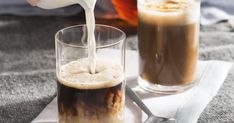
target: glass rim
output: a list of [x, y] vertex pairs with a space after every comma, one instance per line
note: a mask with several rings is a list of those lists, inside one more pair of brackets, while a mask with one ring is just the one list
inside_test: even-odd
[[[155, 11], [163, 13], [171, 13], [182, 12], [187, 11], [193, 9], [197, 7], [200, 7], [201, 5], [201, 0], [193, 0], [197, 3], [193, 4], [190, 8], [185, 8], [181, 10], [176, 11], [172, 11], [162, 12], [158, 10], [153, 9], [155, 10], [153, 11]], [[144, 7], [145, 3], [144, 5], [142, 1], [144, 0], [137, 0], [139, 1], [138, 4], [139, 5], [143, 5]]]
[[[104, 45], [96, 46], [96, 50], [97, 49], [105, 48], [117, 45], [124, 41], [126, 39], [126, 35], [125, 32], [120, 29], [119, 29], [116, 27], [108, 25], [100, 24], [95, 24], [95, 27], [103, 27], [107, 28], [112, 29], [121, 33], [121, 36], [119, 40], [114, 43], [112, 43]], [[63, 45], [70, 47], [77, 48], [81, 48], [86, 49], [89, 47], [85, 46], [70, 44], [66, 43], [58, 39], [58, 37], [59, 33], [69, 29], [76, 28], [78, 28], [83, 27], [88, 25], [85, 24], [81, 24], [77, 25], [69, 26], [59, 30], [59, 31], [56, 32], [55, 37], [55, 42], [61, 43]]]

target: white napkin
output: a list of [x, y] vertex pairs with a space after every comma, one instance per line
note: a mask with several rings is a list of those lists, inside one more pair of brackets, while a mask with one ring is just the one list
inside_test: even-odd
[[[219, 61], [199, 61], [197, 74], [196, 81], [200, 82], [197, 86], [185, 92], [179, 94], [171, 95], [164, 95], [154, 94], [148, 93], [141, 89], [137, 84], [137, 80], [136, 76], [138, 75], [137, 70], [138, 66], [138, 62], [137, 53], [133, 51], [127, 51], [126, 63], [127, 69], [126, 68], [127, 83], [142, 99], [144, 102], [155, 115], [159, 116], [176, 118], [178, 123], [196, 123], [200, 115], [207, 105], [216, 94], [223, 83], [227, 75], [229, 70], [232, 66], [232, 63], [225, 62]], [[145, 113], [138, 107], [127, 97], [126, 99], [125, 118], [125, 123], [140, 123], [146, 120], [147, 117]], [[57, 111], [57, 103], [56, 98], [39, 114], [37, 118], [32, 121], [32, 123], [56, 123], [58, 118]]]

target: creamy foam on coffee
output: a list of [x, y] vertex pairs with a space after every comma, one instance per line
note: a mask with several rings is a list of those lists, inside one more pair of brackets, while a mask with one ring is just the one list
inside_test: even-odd
[[119, 83], [123, 82], [123, 73], [120, 65], [114, 63], [110, 61], [102, 59], [97, 59], [96, 63], [96, 72], [95, 74], [91, 74], [90, 72], [89, 65], [89, 60], [86, 58], [82, 59], [80, 59], [76, 61], [73, 61], [61, 67], [61, 70], [60, 75], [58, 75], [59, 82], [69, 87], [71, 87], [79, 89], [96, 89], [112, 87], [119, 84]]
[[150, 2], [152, 1], [148, 2], [147, 0], [140, 0], [139, 3], [140, 1], [138, 8], [139, 14], [139, 18], [143, 21], [150, 24], [165, 25], [185, 25], [194, 23], [198, 21], [200, 17], [199, 11], [197, 11], [199, 8], [199, 4], [197, 1], [193, 0], [165, 0]]

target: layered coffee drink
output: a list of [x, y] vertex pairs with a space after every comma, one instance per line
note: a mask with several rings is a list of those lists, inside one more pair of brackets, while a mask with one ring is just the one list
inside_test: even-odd
[[61, 123], [123, 123], [124, 118], [123, 117], [124, 102], [125, 98], [123, 81], [124, 81], [123, 71], [119, 65], [106, 60], [96, 59], [96, 72], [93, 74], [91, 74], [89, 65], [89, 61], [87, 58], [83, 58], [76, 61], [71, 62], [60, 67], [60, 71], [57, 76], [58, 80], [57, 85], [58, 83], [58, 99], [59, 121]]
[[139, 22], [138, 37], [139, 56], [140, 70], [140, 75], [141, 79], [151, 84], [156, 84], [166, 86], [176, 86], [188, 84], [194, 81], [197, 62], [198, 61], [199, 33], [200, 4], [195, 0], [163, 0], [159, 1], [153, 0], [139, 0], [140, 2], [138, 5]]

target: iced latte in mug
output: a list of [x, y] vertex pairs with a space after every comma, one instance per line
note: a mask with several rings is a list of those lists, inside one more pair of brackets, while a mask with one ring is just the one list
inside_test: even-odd
[[182, 91], [194, 85], [194, 81], [195, 77], [196, 67], [198, 59], [199, 35], [200, 2], [196, 0], [139, 0], [138, 3], [139, 25], [138, 31], [139, 63], [139, 70], [140, 76], [138, 80], [139, 84], [144, 88], [150, 91], [156, 92], [167, 93]]

